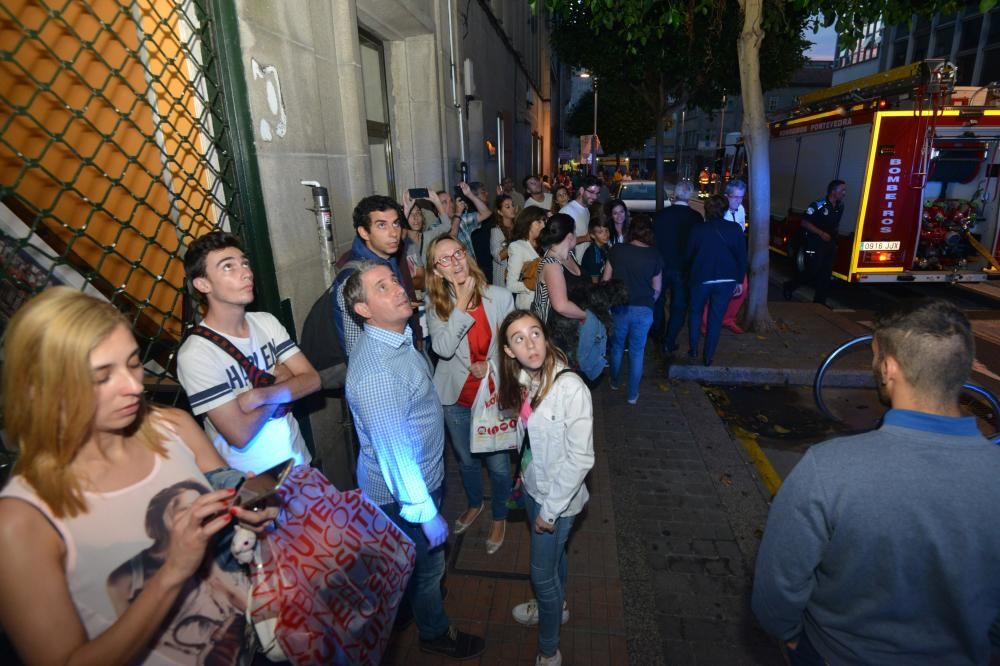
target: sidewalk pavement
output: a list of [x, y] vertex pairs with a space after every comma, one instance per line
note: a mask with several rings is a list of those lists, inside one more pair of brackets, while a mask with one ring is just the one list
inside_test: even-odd
[[[567, 599], [570, 615], [560, 638], [564, 663], [653, 666], [660, 664], [784, 664], [776, 643], [758, 628], [748, 607], [754, 562], [772, 494], [743, 444], [733, 438], [698, 381], [721, 383], [811, 382], [817, 365], [835, 347], [869, 329], [825, 307], [799, 303], [770, 303], [771, 311], [779, 325], [777, 333], [735, 335], [724, 329], [713, 367], [676, 362], [667, 367], [652, 343], [648, 345], [638, 406], [627, 405], [624, 391], [611, 391], [607, 380], [594, 391], [596, 464], [588, 480], [592, 498], [570, 541]], [[468, 664], [533, 664], [538, 629], [519, 626], [510, 616], [511, 607], [533, 596], [528, 578], [528, 528], [522, 515], [511, 515], [506, 542], [498, 554], [486, 556], [484, 544], [489, 525], [488, 510], [465, 535], [449, 538], [446, 609], [458, 628], [486, 636], [486, 653]], [[395, 634], [383, 663], [412, 666], [450, 662], [421, 653], [414, 626]], [[463, 511], [465, 502], [453, 454], [448, 453], [447, 495], [442, 512], [451, 521]], [[849, 354], [834, 370], [835, 381], [860, 382], [870, 377], [870, 353]], [[678, 355], [686, 360], [686, 331]]]

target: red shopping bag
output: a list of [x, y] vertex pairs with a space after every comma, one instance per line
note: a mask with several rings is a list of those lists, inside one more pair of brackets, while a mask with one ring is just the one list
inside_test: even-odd
[[[340, 492], [319, 471], [307, 466], [296, 466], [281, 487], [282, 510], [274, 529], [261, 536], [257, 558], [251, 567], [253, 582], [248, 612], [268, 655], [286, 658], [293, 664], [378, 664], [389, 639], [393, 622], [415, 563], [415, 545], [377, 506], [356, 490]], [[281, 651], [268, 648], [270, 632]]]

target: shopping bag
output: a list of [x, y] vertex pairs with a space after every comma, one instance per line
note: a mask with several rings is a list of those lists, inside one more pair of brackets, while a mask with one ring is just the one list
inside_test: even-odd
[[470, 449], [472, 453], [488, 453], [516, 449], [518, 444], [516, 415], [512, 409], [500, 410], [498, 403], [498, 384], [492, 362], [489, 361], [487, 373], [481, 381], [471, 411]]
[[274, 661], [286, 659], [292, 664], [379, 664], [391, 633], [394, 619], [415, 564], [416, 549], [412, 541], [373, 503], [358, 490], [339, 492], [320, 472], [308, 466], [296, 466], [280, 489], [282, 508], [274, 528], [260, 535], [255, 561], [251, 566], [252, 585], [248, 615], [258, 634], [265, 654]]

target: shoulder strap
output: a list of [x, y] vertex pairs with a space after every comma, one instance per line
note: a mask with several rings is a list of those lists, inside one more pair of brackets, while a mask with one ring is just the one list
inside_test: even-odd
[[198, 325], [191, 329], [190, 334], [199, 336], [213, 343], [235, 359], [245, 371], [253, 386], [272, 386], [275, 382], [275, 376], [258, 368], [224, 336], [202, 325]]

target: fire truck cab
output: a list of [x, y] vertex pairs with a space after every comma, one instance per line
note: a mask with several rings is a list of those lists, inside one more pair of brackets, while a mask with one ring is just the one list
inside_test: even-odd
[[850, 282], [931, 281], [953, 282], [1000, 279], [1000, 206], [998, 202], [1000, 127], [1000, 90], [993, 87], [971, 88], [954, 87], [955, 67], [938, 59], [916, 63], [802, 96], [795, 114], [771, 125], [770, 161], [771, 175], [771, 246], [774, 251], [795, 257], [800, 254], [800, 222], [804, 209], [825, 195], [826, 184], [835, 178], [847, 182], [848, 192], [840, 225], [834, 276]]

